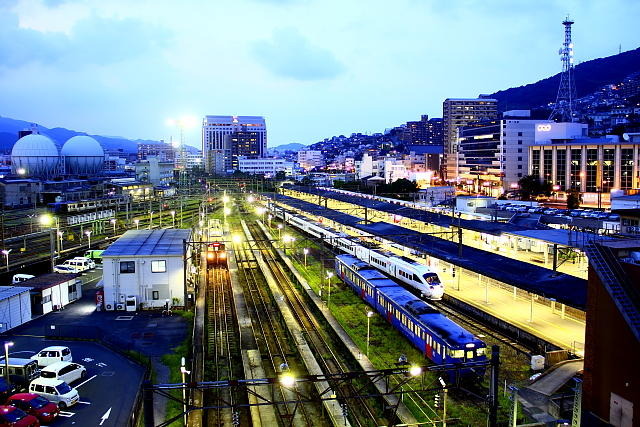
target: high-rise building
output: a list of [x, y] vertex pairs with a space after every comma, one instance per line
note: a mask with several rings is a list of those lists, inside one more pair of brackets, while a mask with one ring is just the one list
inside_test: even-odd
[[203, 119], [202, 130], [202, 147], [205, 171], [209, 173], [219, 174], [230, 173], [238, 168], [238, 156], [261, 157], [266, 153], [267, 135], [265, 119], [261, 116], [214, 116], [208, 115]]
[[162, 161], [174, 161], [175, 157], [175, 150], [171, 144], [164, 143], [163, 140], [159, 142], [152, 143], [144, 142], [139, 142], [137, 145], [137, 156], [138, 160], [144, 160], [148, 157], [156, 157]]
[[465, 125], [482, 120], [494, 120], [498, 118], [497, 103], [496, 99], [485, 98], [481, 97], [474, 99], [467, 99], [449, 98], [444, 101], [443, 106], [444, 157], [444, 161], [441, 167], [441, 172], [444, 177], [448, 179], [454, 179], [458, 177], [456, 175], [458, 154], [458, 128]]
[[435, 118], [429, 119], [427, 115], [422, 115], [420, 121], [410, 121], [406, 123], [405, 134], [403, 138], [405, 143], [409, 145], [443, 145], [443, 137], [442, 118]]

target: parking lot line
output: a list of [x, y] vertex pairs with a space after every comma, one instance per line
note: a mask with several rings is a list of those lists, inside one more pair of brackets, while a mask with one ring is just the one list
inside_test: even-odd
[[90, 404], [92, 403], [83, 401], [78, 401], [77, 403], [81, 404], [92, 405]]
[[[93, 376], [84, 381], [73, 388], [78, 388], [90, 381], [97, 377], [97, 375], [93, 375]], [[80, 403], [82, 403], [81, 401]]]
[[71, 417], [76, 414], [73, 412], [64, 411], [60, 411], [58, 415], [64, 417]]

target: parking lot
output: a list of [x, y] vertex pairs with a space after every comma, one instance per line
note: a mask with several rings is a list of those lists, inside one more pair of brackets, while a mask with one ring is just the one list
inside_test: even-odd
[[51, 423], [52, 426], [65, 425], [90, 426], [96, 425], [105, 426], [123, 426], [127, 425], [144, 373], [144, 369], [126, 358], [105, 348], [97, 343], [78, 341], [45, 340], [41, 338], [22, 336], [14, 336], [10, 338], [14, 343], [10, 350], [10, 357], [28, 358], [43, 348], [52, 345], [62, 345], [67, 346], [71, 349], [74, 362], [81, 364], [87, 369], [86, 377], [70, 385], [78, 390], [80, 398], [79, 403], [62, 411], [58, 419]]
[[[63, 310], [49, 313], [10, 331], [2, 337], [2, 341], [11, 341], [15, 344], [10, 349], [10, 357], [28, 358], [43, 348], [56, 345], [65, 345], [71, 349], [74, 362], [84, 365], [87, 370], [87, 377], [72, 384], [79, 392], [81, 402], [66, 410], [50, 425], [57, 426], [69, 425], [82, 426], [126, 426], [131, 413], [144, 376], [145, 369], [112, 349], [137, 351], [157, 361], [185, 338], [185, 322], [180, 316], [163, 317], [160, 313], [148, 312], [95, 312], [95, 288], [102, 274], [101, 266], [80, 276], [84, 283], [82, 299], [66, 306]], [[166, 381], [168, 374], [165, 369], [156, 366], [159, 381]], [[45, 339], [45, 335], [49, 336], [58, 334], [64, 337], [80, 338], [77, 340]], [[163, 416], [164, 408], [160, 405], [156, 416]], [[111, 348], [104, 346], [102, 342], [109, 344]]]

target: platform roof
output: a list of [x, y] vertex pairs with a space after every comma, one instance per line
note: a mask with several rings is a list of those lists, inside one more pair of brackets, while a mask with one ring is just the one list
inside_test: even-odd
[[191, 232], [185, 229], [161, 229], [159, 230], [130, 230], [125, 233], [112, 244], [102, 253], [102, 257], [145, 256], [184, 256], [184, 249], [183, 240], [189, 240]]
[[450, 241], [385, 222], [380, 222], [365, 224], [362, 218], [356, 217], [311, 203], [287, 196], [277, 195], [276, 200], [298, 209], [331, 219], [342, 224], [352, 226], [370, 234], [383, 236], [387, 240], [411, 247], [429, 255], [496, 280], [544, 297], [553, 299], [573, 307], [584, 310], [586, 306], [587, 281], [571, 275], [556, 273], [548, 269], [491, 252], [483, 251], [463, 244], [461, 257], [458, 244]]

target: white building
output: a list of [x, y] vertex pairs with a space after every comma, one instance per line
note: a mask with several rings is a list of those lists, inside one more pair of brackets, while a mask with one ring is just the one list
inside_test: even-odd
[[384, 160], [376, 160], [368, 153], [364, 153], [361, 161], [355, 161], [355, 169], [356, 179], [362, 179], [373, 176], [382, 176], [384, 169]]
[[269, 177], [275, 176], [279, 171], [284, 171], [287, 176], [292, 175], [295, 167], [295, 163], [282, 158], [249, 158], [242, 156], [238, 157], [239, 169], [242, 172]]
[[232, 116], [208, 115], [203, 119], [202, 128], [202, 154], [206, 173], [221, 174], [232, 172], [238, 156], [262, 157], [266, 153], [267, 139], [266, 123], [264, 117], [258, 116]]
[[184, 278], [184, 263], [190, 269], [189, 255], [186, 251], [184, 242], [190, 240], [190, 230], [178, 229], [162, 229], [158, 230], [129, 230], [106, 249], [102, 254], [103, 262], [104, 301], [106, 310], [125, 310], [127, 306], [141, 308], [164, 307], [167, 300], [171, 306], [176, 305], [183, 306], [185, 302], [186, 286]]
[[156, 186], [168, 186], [173, 181], [174, 165], [174, 161], [162, 161], [156, 157], [147, 157], [147, 159], [136, 162], [135, 166], [136, 180], [137, 180], [143, 183], [150, 183]]
[[4, 332], [30, 321], [32, 316], [30, 300], [30, 288], [19, 286], [2, 286], [0, 289], [0, 332]]
[[317, 167], [324, 167], [325, 163], [324, 158], [321, 151], [317, 150], [302, 150], [297, 152], [298, 160], [298, 165], [305, 170], [311, 170]]
[[82, 297], [82, 282], [76, 275], [53, 273], [49, 273], [32, 278], [20, 283], [20, 286], [30, 288], [31, 308], [32, 315], [41, 315], [60, 309]]

